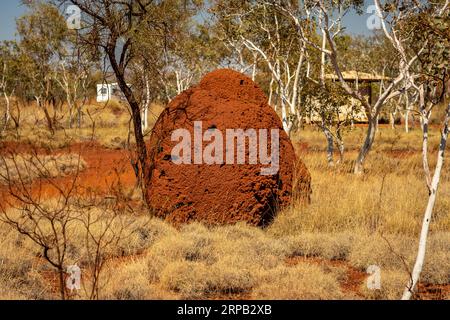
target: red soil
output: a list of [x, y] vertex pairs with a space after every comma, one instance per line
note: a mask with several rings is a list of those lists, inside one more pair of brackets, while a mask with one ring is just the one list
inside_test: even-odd
[[[135, 182], [135, 177], [128, 160], [128, 152], [124, 150], [112, 150], [102, 147], [95, 143], [80, 143], [56, 151], [60, 153], [79, 153], [87, 163], [87, 169], [79, 173], [78, 180], [84, 191], [92, 190], [99, 193], [109, 193], [114, 186], [133, 186]], [[329, 260], [311, 257], [292, 257], [285, 260], [286, 264], [290, 266], [303, 262], [317, 263], [323, 266], [338, 267], [346, 269], [347, 276], [339, 282], [343, 291], [355, 294], [359, 298], [363, 298], [360, 288], [368, 275], [343, 261]], [[33, 182], [30, 187], [34, 196], [41, 195], [43, 199], [55, 196], [59, 193], [53, 184], [60, 186], [72, 184], [73, 177], [61, 177], [52, 179], [52, 183], [44, 180]], [[413, 298], [423, 300], [445, 299], [450, 293], [450, 285], [428, 285], [418, 283], [418, 293]], [[0, 156], [11, 153], [28, 153], [49, 154], [50, 151], [42, 148], [37, 149], [29, 145], [12, 142], [1, 142], [0, 147]], [[247, 293], [223, 293], [204, 297], [206, 299], [250, 299], [251, 295]], [[58, 283], [56, 271], [40, 271], [53, 289], [54, 294], [58, 294]], [[0, 185], [0, 204], [4, 208], [12, 199], [7, 188]], [[132, 257], [115, 258], [115, 263], [124, 263]], [[41, 259], [35, 259], [37, 264], [46, 263]]]
[[[311, 263], [319, 265], [325, 268], [330, 267], [336, 267], [344, 269], [346, 272], [346, 276], [338, 281], [343, 292], [352, 293], [359, 299], [365, 299], [364, 295], [360, 291], [364, 281], [366, 281], [368, 274], [354, 267], [345, 261], [339, 260], [328, 260], [317, 257], [294, 256], [286, 259], [285, 263], [289, 266], [293, 266], [299, 263]], [[450, 293], [450, 284], [442, 285], [435, 285], [418, 283], [417, 291], [413, 298], [416, 300], [444, 300]]]
[[[78, 143], [62, 149], [58, 149], [56, 153], [69, 153], [80, 154], [88, 166], [85, 170], [79, 172], [76, 181], [76, 192], [79, 194], [87, 194], [91, 193], [100, 194], [106, 194], [110, 193], [118, 188], [126, 186], [133, 186], [135, 182], [135, 176], [128, 159], [128, 152], [125, 150], [113, 150], [107, 149], [95, 143]], [[74, 176], [65, 176], [50, 179], [52, 181], [45, 179], [37, 179], [30, 184], [24, 187], [18, 184], [11, 186], [13, 191], [20, 193], [26, 188], [34, 198], [46, 199], [59, 196], [60, 192], [57, 188], [66, 189], [74, 183]], [[9, 142], [0, 144], [0, 154], [23, 153], [50, 154], [49, 150], [42, 149], [37, 149], [27, 144], [21, 144]], [[0, 184], [0, 204], [4, 208], [14, 204], [14, 198], [10, 195], [10, 191], [8, 187]]]
[[345, 261], [337, 260], [328, 260], [321, 258], [316, 257], [312, 257], [294, 256], [296, 257], [291, 257], [286, 260], [286, 264], [290, 267], [299, 263], [311, 263], [319, 265], [325, 267], [337, 267], [346, 270], [346, 276], [341, 280], [339, 280], [340, 285], [343, 292], [353, 293], [356, 297], [360, 298], [364, 297], [360, 291], [361, 286], [367, 277], [368, 275], [352, 266]]
[[419, 300], [447, 300], [450, 295], [450, 284], [442, 285], [436, 285], [424, 284], [418, 283], [417, 293], [414, 295], [414, 299]]
[[[156, 124], [151, 137], [150, 150], [156, 150], [153, 157], [153, 172], [148, 193], [148, 200], [156, 215], [176, 224], [197, 220], [210, 224], [233, 223], [239, 221], [245, 221], [254, 225], [265, 225], [271, 221], [279, 208], [288, 204], [292, 200], [294, 190], [298, 191], [298, 195], [309, 200], [310, 190], [310, 175], [304, 164], [296, 158], [291, 141], [284, 131], [279, 117], [267, 103], [267, 98], [261, 89], [248, 77], [235, 71], [224, 69], [207, 74], [198, 86], [188, 89], [173, 100], [161, 115]], [[246, 164], [193, 164], [174, 164], [171, 160], [171, 151], [178, 141], [171, 142], [171, 133], [178, 128], [187, 129], [194, 138], [194, 121], [202, 121], [202, 134], [209, 129], [218, 129], [225, 136], [226, 129], [256, 129], [267, 129], [270, 137], [270, 129], [278, 129], [280, 140], [280, 160], [278, 173], [273, 175], [260, 175], [261, 168], [265, 165], [248, 163], [248, 139], [246, 143]], [[271, 146], [269, 138], [267, 149], [270, 155]], [[226, 143], [224, 138], [223, 150], [225, 155]], [[210, 143], [203, 143], [203, 148]], [[193, 145], [190, 152], [194, 154]]]

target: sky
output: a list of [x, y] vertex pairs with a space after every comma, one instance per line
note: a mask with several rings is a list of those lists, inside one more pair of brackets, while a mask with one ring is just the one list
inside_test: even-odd
[[[5, 40], [11, 40], [15, 39], [15, 19], [26, 13], [26, 7], [22, 5], [20, 0], [0, 0], [0, 41]], [[353, 12], [350, 12], [344, 19], [343, 25], [347, 27], [347, 33], [362, 35], [369, 35], [371, 33], [366, 24], [367, 19], [370, 17], [370, 13], [365, 13], [360, 16]], [[365, 3], [366, 12], [368, 7], [372, 2], [372, 0], [366, 0]]]
[[11, 40], [15, 38], [15, 19], [23, 14], [26, 10], [25, 6], [23, 6], [19, 0], [0, 0], [0, 41], [5, 40]]

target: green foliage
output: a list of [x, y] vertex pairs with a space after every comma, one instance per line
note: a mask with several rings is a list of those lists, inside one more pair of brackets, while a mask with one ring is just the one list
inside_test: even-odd
[[420, 75], [418, 82], [423, 84], [427, 94], [427, 99], [434, 103], [441, 101], [446, 92], [450, 69], [450, 11], [448, 7], [441, 16], [435, 12], [438, 7], [431, 6], [419, 12], [411, 14], [408, 18], [401, 21], [404, 32], [411, 34], [410, 47], [412, 52], [417, 53], [424, 46], [423, 52], [419, 55], [418, 62], [415, 66], [415, 72]]
[[29, 4], [29, 11], [17, 20], [17, 30], [19, 37], [18, 48], [21, 61], [21, 72], [20, 74], [23, 98], [27, 100], [36, 97], [47, 100], [62, 94], [58, 91], [58, 85], [53, 81], [52, 76], [54, 74], [57, 64], [57, 56], [63, 51], [63, 42], [67, 35], [68, 31], [64, 19], [55, 6], [45, 2], [33, 2]]
[[20, 54], [18, 50], [17, 43], [14, 41], [5, 41], [0, 44], [0, 76], [1, 86], [0, 90], [9, 93], [15, 90], [20, 81], [19, 74], [20, 74], [21, 64]]
[[[303, 111], [309, 115], [318, 115], [324, 124], [331, 126], [337, 122], [344, 124], [350, 124], [354, 114], [359, 111], [356, 104], [352, 105], [350, 97], [349, 97], [341, 86], [334, 82], [326, 82], [324, 87], [321, 85], [312, 81], [308, 81], [302, 91], [302, 95], [304, 99], [304, 106]], [[350, 109], [343, 113], [343, 108], [348, 106]]]

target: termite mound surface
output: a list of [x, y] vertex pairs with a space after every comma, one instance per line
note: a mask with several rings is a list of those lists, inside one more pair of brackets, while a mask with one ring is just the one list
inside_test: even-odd
[[[183, 92], [172, 100], [156, 122], [148, 145], [151, 176], [148, 182], [147, 201], [154, 214], [177, 225], [194, 221], [200, 221], [210, 225], [235, 223], [241, 221], [258, 226], [266, 226], [271, 222], [279, 210], [291, 203], [294, 199], [308, 202], [311, 194], [310, 175], [304, 163], [296, 157], [292, 143], [283, 129], [279, 117], [268, 103], [268, 99], [258, 85], [245, 75], [229, 69], [220, 69], [205, 75], [199, 84]], [[239, 147], [244, 147], [245, 160], [239, 157]], [[246, 134], [243, 141], [228, 133], [240, 134]], [[271, 157], [278, 151], [277, 157]]]

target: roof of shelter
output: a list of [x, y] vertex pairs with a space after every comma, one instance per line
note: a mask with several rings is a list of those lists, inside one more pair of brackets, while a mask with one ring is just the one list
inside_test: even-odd
[[[353, 70], [349, 71], [343, 71], [342, 74], [345, 81], [356, 81], [354, 80], [363, 81], [368, 81], [372, 82], [386, 80], [390, 80], [390, 78], [388, 77], [376, 74], [372, 74]], [[338, 78], [336, 74], [326, 74], [325, 78], [330, 79], [337, 80]]]

